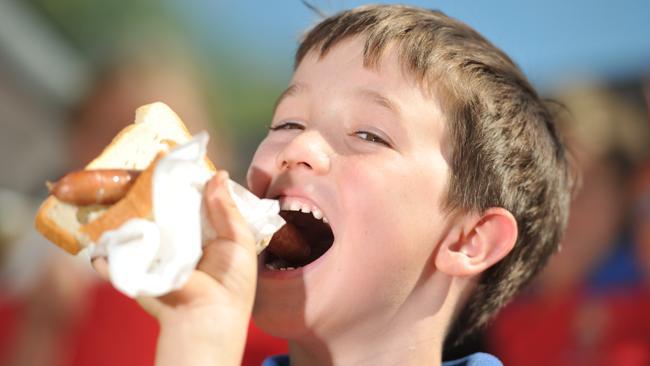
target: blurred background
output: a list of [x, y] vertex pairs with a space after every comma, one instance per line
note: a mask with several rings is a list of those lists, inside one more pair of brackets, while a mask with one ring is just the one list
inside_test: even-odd
[[[300, 1], [120, 0], [0, 0], [0, 365], [152, 365], [157, 326], [135, 304], [96, 279], [83, 261], [64, 255], [33, 232], [32, 223], [37, 206], [46, 194], [44, 181], [58, 178], [65, 171], [84, 166], [123, 126], [131, 122], [136, 106], [158, 100], [168, 103], [195, 132], [206, 129], [212, 133], [211, 154], [218, 167], [229, 169], [240, 182], [256, 146], [264, 135], [276, 97], [285, 88], [293, 67], [293, 53], [302, 32], [320, 18]], [[650, 140], [648, 112], [650, 90], [650, 2], [641, 0], [600, 1], [586, 0], [545, 2], [444, 0], [403, 2], [442, 10], [472, 26], [512, 56], [544, 95], [565, 104], [569, 111], [559, 118], [583, 175], [582, 188], [576, 198], [563, 249], [539, 279], [498, 317], [486, 332], [447, 353], [446, 358], [478, 349], [495, 353], [510, 365], [650, 365]], [[284, 351], [284, 343], [266, 337], [253, 326], [244, 364], [257, 365], [265, 354]], [[325, 15], [364, 3], [359, 1], [312, 0]]]

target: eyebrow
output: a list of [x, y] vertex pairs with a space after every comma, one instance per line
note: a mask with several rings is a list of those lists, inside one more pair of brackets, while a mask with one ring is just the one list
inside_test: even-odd
[[[400, 109], [396, 103], [389, 98], [374, 90], [366, 88], [358, 88], [354, 91], [363, 98], [369, 100], [374, 103], [395, 113], [400, 115]], [[283, 91], [277, 99], [274, 106], [275, 111], [283, 100], [289, 97], [309, 90], [309, 86], [301, 83], [296, 83], [291, 85]]]
[[399, 115], [400, 109], [398, 105], [389, 98], [378, 92], [374, 90], [365, 88], [358, 88], [355, 92], [365, 99], [367, 99], [374, 103], [391, 111]]
[[274, 109], [272, 110], [276, 110], [279, 105], [282, 101], [288, 97], [292, 96], [309, 89], [307, 85], [299, 83], [295, 83], [297, 84], [291, 84], [288, 88], [283, 91], [277, 99], [274, 105]]

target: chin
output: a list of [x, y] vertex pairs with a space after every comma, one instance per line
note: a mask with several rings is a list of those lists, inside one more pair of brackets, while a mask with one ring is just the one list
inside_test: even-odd
[[280, 309], [274, 310], [264, 306], [258, 306], [256, 303], [253, 313], [253, 320], [256, 326], [268, 334], [275, 337], [287, 340], [298, 339], [308, 331], [308, 327], [306, 323], [302, 312], [289, 311]]

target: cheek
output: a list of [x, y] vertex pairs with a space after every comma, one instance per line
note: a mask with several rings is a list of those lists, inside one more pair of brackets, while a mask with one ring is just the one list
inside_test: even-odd
[[345, 234], [341, 251], [344, 259], [337, 263], [339, 272], [349, 274], [341, 277], [340, 287], [348, 288], [360, 301], [375, 309], [391, 308], [396, 304], [402, 303], [417, 281], [428, 262], [435, 245], [430, 216], [421, 218], [426, 215], [423, 203], [429, 199], [415, 191], [419, 188], [413, 181], [413, 175], [399, 169], [392, 169], [386, 166], [375, 171], [364, 170], [362, 166], [350, 166], [347, 176], [347, 185], [341, 192], [345, 193], [341, 199], [346, 201]]
[[408, 159], [396, 159], [375, 164], [359, 164], [349, 167], [349, 173], [361, 187], [371, 187], [373, 195], [366, 197], [370, 202], [381, 202], [393, 204], [391, 208], [394, 212], [407, 214], [412, 211], [421, 209], [434, 210], [439, 209], [440, 194], [443, 188], [446, 171], [439, 161], [426, 162], [408, 161]]
[[422, 166], [411, 164], [406, 164], [402, 161], [383, 161], [377, 165], [367, 162], [360, 162], [347, 165], [346, 170], [342, 175], [343, 179], [340, 183], [340, 188], [342, 203], [350, 214], [346, 221], [351, 222], [350, 227], [354, 228], [353, 222], [363, 229], [356, 234], [362, 239], [380, 241], [389, 245], [397, 241], [402, 249], [417, 244], [425, 237], [430, 237], [439, 217], [439, 194], [441, 184], [432, 178]]

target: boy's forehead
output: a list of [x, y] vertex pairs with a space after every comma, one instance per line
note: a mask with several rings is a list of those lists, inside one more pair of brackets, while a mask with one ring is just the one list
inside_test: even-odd
[[398, 88], [411, 88], [416, 89], [420, 92], [425, 92], [415, 78], [403, 65], [399, 58], [399, 53], [395, 44], [389, 44], [382, 51], [377, 62], [370, 64], [364, 57], [365, 40], [360, 37], [351, 37], [335, 44], [324, 53], [320, 53], [320, 47], [316, 46], [308, 52], [297, 67], [293, 75], [292, 84], [303, 83], [303, 79], [320, 79], [327, 83], [338, 84], [366, 83], [369, 88], [376, 89], [394, 90]]
[[[409, 129], [415, 128], [422, 137], [433, 136], [438, 143], [444, 135], [444, 120], [438, 100], [429, 93], [424, 91], [421, 84], [405, 69], [399, 59], [398, 47], [391, 45], [385, 48], [378, 63], [374, 66], [365, 65], [363, 56], [364, 40], [357, 37], [341, 41], [332, 47], [324, 54], [320, 54], [318, 47], [308, 52], [295, 70], [291, 83], [278, 99], [276, 107], [286, 98], [302, 95], [318, 95], [318, 105], [344, 101], [350, 107], [371, 105], [390, 112], [405, 124], [410, 125]], [[414, 123], [422, 116], [427, 116], [419, 123]]]
[[292, 94], [305, 91], [312, 84], [320, 84], [343, 88], [349, 87], [366, 99], [390, 107], [399, 106], [404, 103], [403, 109], [410, 109], [414, 105], [411, 101], [416, 100], [425, 101], [435, 109], [435, 114], [442, 116], [442, 101], [426, 82], [419, 81], [411, 70], [410, 72], [400, 57], [399, 43], [395, 42], [390, 43], [384, 47], [376, 63], [370, 64], [364, 60], [364, 53], [365, 39], [358, 36], [345, 39], [330, 47], [326, 53], [321, 53], [318, 45], [307, 53], [295, 70], [289, 89], [285, 93]]

